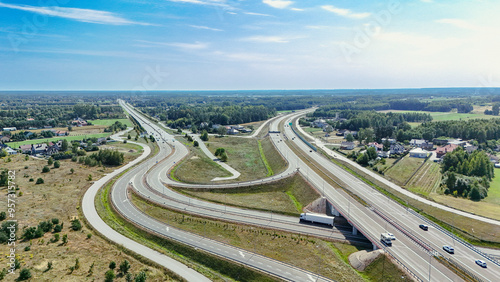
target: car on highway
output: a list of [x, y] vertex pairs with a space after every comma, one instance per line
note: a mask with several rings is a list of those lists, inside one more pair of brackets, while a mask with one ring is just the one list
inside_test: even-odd
[[452, 254], [454, 254], [454, 248], [450, 246], [446, 245], [444, 245], [443, 247], [443, 251], [444, 250], [449, 253]]
[[477, 259], [475, 262], [475, 263], [484, 268], [487, 268], [487, 266], [486, 262], [485, 262], [481, 260]]
[[428, 226], [423, 224], [420, 224], [419, 226], [422, 230], [427, 231], [428, 230]]
[[396, 240], [396, 237], [391, 233], [387, 233], [388, 237], [390, 237], [391, 240]]

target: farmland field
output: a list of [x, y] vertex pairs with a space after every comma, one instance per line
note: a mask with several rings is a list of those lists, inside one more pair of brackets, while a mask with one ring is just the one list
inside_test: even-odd
[[391, 168], [385, 172], [385, 177], [399, 185], [403, 186], [406, 182], [419, 167], [424, 161], [424, 159], [418, 158], [413, 158], [406, 156], [395, 165]]
[[88, 120], [94, 125], [100, 125], [109, 126], [113, 124], [117, 121], [122, 122], [120, 123], [125, 124], [129, 127], [131, 127], [133, 126], [130, 120], [128, 119], [99, 119], [97, 120]]
[[422, 167], [411, 179], [408, 183], [407, 188], [413, 192], [427, 196], [431, 193], [435, 193], [439, 185], [441, 178], [440, 168], [439, 164], [435, 163], [431, 161], [427, 161]]

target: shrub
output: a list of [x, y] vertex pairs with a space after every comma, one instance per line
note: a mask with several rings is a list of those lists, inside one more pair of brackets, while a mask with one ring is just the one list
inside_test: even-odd
[[116, 268], [116, 263], [113, 261], [111, 261], [109, 265], [109, 268], [112, 270]]
[[78, 231], [82, 229], [82, 227], [81, 222], [77, 219], [71, 221], [71, 229], [75, 231]]
[[59, 219], [57, 218], [53, 218], [52, 217], [51, 222], [55, 225], [59, 224]]
[[29, 182], [34, 182], [34, 180], [35, 179], [31, 178], [30, 177]]
[[36, 184], [43, 184], [44, 182], [45, 181], [41, 178], [38, 178], [36, 182]]
[[61, 232], [62, 230], [62, 226], [58, 224], [54, 226], [53, 231], [55, 233]]
[[50, 171], [50, 168], [48, 166], [44, 166], [42, 170], [42, 173], [46, 173]]
[[26, 280], [30, 278], [31, 278], [31, 274], [29, 269], [27, 268], [23, 268], [20, 272], [18, 279], [18, 281]]
[[55, 161], [54, 164], [54, 168], [59, 168], [60, 166], [60, 162], [59, 161]]

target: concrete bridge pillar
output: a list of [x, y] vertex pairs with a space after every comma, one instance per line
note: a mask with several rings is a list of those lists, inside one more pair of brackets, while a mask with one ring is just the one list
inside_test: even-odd
[[326, 204], [327, 208], [330, 208], [330, 211], [333, 216], [340, 216], [340, 213], [336, 210], [334, 206], [327, 201], [326, 200]]
[[357, 235], [358, 233], [358, 231], [355, 226], [352, 226], [353, 230], [352, 228], [352, 235]]
[[372, 242], [373, 248], [374, 251], [378, 249], [377, 245], [373, 243]]

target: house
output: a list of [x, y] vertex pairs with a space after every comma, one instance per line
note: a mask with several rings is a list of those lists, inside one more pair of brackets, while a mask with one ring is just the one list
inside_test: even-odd
[[341, 142], [341, 144], [340, 148], [346, 150], [351, 150], [355, 148], [355, 144], [354, 142], [350, 142], [344, 141], [345, 142]]
[[437, 138], [433, 138], [432, 142], [434, 143], [432, 144], [439, 145], [444, 145], [448, 144], [449, 140], [450, 139]]
[[386, 142], [386, 141], [390, 143], [388, 144], [392, 144], [396, 143], [396, 139], [388, 138], [382, 138], [381, 141], [382, 139], [382, 143]]
[[212, 129], [218, 130], [217, 129], [222, 125], [219, 124], [214, 124], [212, 125]]
[[240, 125], [234, 125], [230, 127], [239, 131], [243, 129], [244, 129], [244, 127]]
[[32, 145], [28, 144], [29, 145], [22, 145], [21, 144], [20, 149], [23, 154], [31, 154], [32, 152]]
[[47, 155], [51, 155], [55, 153], [58, 153], [60, 151], [60, 147], [58, 145], [51, 142], [50, 141], [46, 149], [45, 154]]
[[470, 154], [478, 149], [478, 146], [474, 146], [470, 144], [466, 144], [464, 147], [465, 151], [469, 153]]
[[77, 118], [73, 120], [72, 123], [73, 124], [79, 127], [86, 126], [88, 125], [86, 121], [80, 118]]
[[410, 153], [410, 157], [419, 158], [426, 158], [428, 156], [429, 152], [421, 148], [414, 148], [408, 153]]
[[448, 145], [436, 148], [436, 154], [438, 158], [440, 158], [444, 156], [447, 153], [454, 151], [458, 146], [459, 145], [452, 144], [448, 144]]
[[58, 130], [54, 132], [55, 136], [65, 136], [67, 135], [67, 131], [64, 131]]
[[500, 168], [500, 162], [499, 164], [498, 162], [494, 164], [495, 169], [496, 168]]
[[35, 133], [29, 131], [25, 131], [24, 134], [25, 138], [27, 138], [27, 139]]
[[18, 153], [17, 151], [9, 147], [6, 147], [5, 149], [9, 155], [14, 155]]
[[352, 131], [346, 130], [344, 133], [344, 137], [345, 137], [350, 134], [353, 136], [357, 136], [358, 132], [356, 131]]
[[487, 154], [491, 162], [496, 163], [498, 163], [500, 159], [496, 156], [488, 153]]
[[0, 138], [0, 142], [9, 142], [10, 140], [10, 136], [1, 136]]
[[390, 151], [389, 151], [391, 155], [394, 154], [400, 154], [404, 153], [405, 149], [403, 145], [399, 144], [391, 144], [390, 147]]
[[427, 142], [426, 140], [422, 139], [411, 139], [410, 142], [410, 146], [415, 147], [420, 147], [424, 146]]
[[7, 127], [3, 128], [3, 131], [15, 131], [18, 129], [15, 127]]
[[239, 131], [233, 128], [229, 128], [227, 131], [227, 134], [231, 135], [235, 135], [239, 133]]
[[313, 120], [312, 125], [315, 127], [323, 128], [328, 125], [324, 119], [318, 119], [314, 121]]
[[336, 136], [344, 136], [344, 133], [348, 130], [344, 129], [339, 130], [336, 134]]
[[448, 140], [448, 144], [453, 145], [462, 146], [462, 147], [466, 145], [467, 142], [460, 139], [455, 139], [453, 140]]
[[240, 132], [247, 133], [251, 133], [252, 131], [252, 130], [248, 128], [244, 128], [240, 130]]
[[378, 151], [377, 154], [379, 157], [386, 158], [390, 156], [390, 151]]
[[44, 143], [40, 144], [36, 144], [32, 146], [32, 153], [33, 155], [38, 154], [42, 154], [46, 153], [47, 149], [48, 149], [48, 145]]
[[377, 150], [375, 151], [383, 151], [383, 144], [380, 144], [376, 142], [370, 142], [369, 144], [368, 142], [368, 147], [373, 147]]

